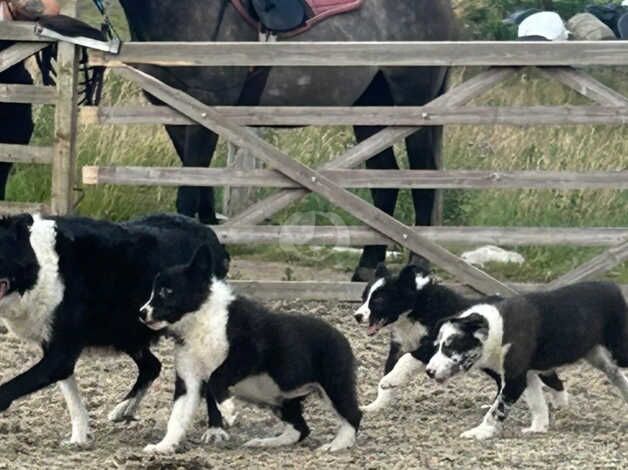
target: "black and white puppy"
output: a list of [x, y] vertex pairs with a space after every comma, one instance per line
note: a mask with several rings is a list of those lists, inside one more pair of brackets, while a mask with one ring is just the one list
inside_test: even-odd
[[[309, 436], [309, 429], [302, 415], [302, 402], [307, 395], [317, 393], [331, 404], [342, 425], [332, 442], [324, 446], [323, 450], [336, 451], [353, 446], [361, 418], [356, 396], [355, 361], [349, 342], [340, 332], [322, 320], [305, 316], [272, 313], [253, 301], [235, 294], [228, 285], [212, 276], [212, 257], [209, 249], [202, 246], [188, 264], [168, 269], [156, 275], [150, 300], [141, 309], [140, 316], [147, 326], [156, 330], [165, 329], [177, 339], [175, 400], [165, 436], [160, 442], [145, 448], [147, 452], [171, 452], [180, 444], [194, 416], [205, 383], [219, 404], [229, 394], [250, 402], [271, 407], [286, 425], [280, 436], [250, 440], [244, 446], [257, 447], [272, 447], [293, 444]], [[230, 438], [223, 428], [220, 411], [216, 408], [209, 413], [216, 441]]]
[[71, 443], [82, 444], [87, 441], [89, 430], [88, 415], [81, 399], [74, 375], [75, 364], [86, 347], [106, 347], [128, 354], [138, 367], [138, 378], [129, 393], [108, 416], [114, 421], [132, 419], [148, 387], [160, 373], [161, 364], [148, 347], [159, 336], [140, 322], [136, 314], [150, 292], [154, 275], [166, 267], [185, 262], [201, 244], [211, 245], [217, 259], [217, 275], [225, 276], [228, 266], [228, 257], [212, 230], [186, 217], [175, 215], [157, 215], [121, 224], [75, 217], [46, 217], [25, 214], [0, 219], [0, 316], [10, 331], [19, 337], [42, 346], [43, 357], [36, 365], [0, 386], [0, 410], [5, 410], [17, 399], [58, 382], [69, 409], [72, 425]]
[[606, 282], [582, 282], [555, 290], [515, 296], [493, 305], [481, 304], [473, 306], [458, 316], [447, 321], [440, 327], [436, 343], [437, 351], [427, 365], [426, 373], [441, 383], [458, 373], [477, 368], [488, 369], [502, 377], [502, 389], [480, 425], [463, 433], [462, 437], [486, 439], [497, 435], [512, 406], [523, 395], [532, 413], [532, 424], [523, 432], [546, 432], [549, 422], [548, 410], [542, 395], [541, 384], [536, 373], [573, 363], [583, 358], [607, 375], [611, 383], [618, 387], [624, 399], [628, 402], [628, 381], [618, 367], [628, 367], [628, 308], [620, 289], [614, 284]]
[[[378, 265], [374, 281], [367, 285], [363, 293], [363, 304], [355, 311], [354, 316], [358, 322], [366, 322], [368, 326], [368, 335], [375, 335], [381, 328], [388, 327], [392, 329], [390, 348], [385, 367], [385, 375], [379, 383], [377, 399], [362, 409], [367, 412], [376, 412], [391, 404], [394, 400], [396, 389], [408, 383], [415, 374], [424, 367], [435, 352], [434, 342], [437, 331], [436, 326], [442, 320], [458, 313], [480, 301], [492, 303], [502, 300], [500, 296], [492, 296], [479, 299], [462, 296], [451, 289], [434, 281], [433, 277], [429, 271], [414, 265], [406, 265], [397, 276], [391, 275], [384, 265]], [[567, 402], [567, 395], [562, 383], [554, 371], [543, 373], [542, 379], [553, 392], [553, 400], [556, 406], [565, 406]], [[487, 369], [486, 373], [495, 380], [500, 389], [500, 376]]]

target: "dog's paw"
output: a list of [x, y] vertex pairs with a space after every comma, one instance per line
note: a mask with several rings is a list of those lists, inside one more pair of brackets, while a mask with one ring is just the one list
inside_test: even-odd
[[201, 437], [201, 441], [206, 444], [213, 443], [217, 444], [223, 442], [230, 440], [230, 435], [223, 429], [219, 427], [211, 427], [206, 430]]
[[176, 446], [159, 443], [157, 444], [150, 444], [144, 447], [143, 452], [150, 454], [163, 454], [174, 453]]
[[269, 447], [268, 443], [269, 439], [267, 438], [255, 438], [246, 442], [241, 446], [245, 447], [250, 448]]
[[402, 381], [400, 377], [399, 378], [395, 377], [391, 377], [385, 376], [387, 377], [382, 378], [379, 384], [379, 388], [387, 391], [398, 388], [402, 385]]
[[91, 441], [87, 437], [78, 439], [76, 438], [71, 438], [61, 441], [60, 446], [65, 448], [72, 449], [81, 450], [79, 449], [84, 449], [90, 446]]
[[363, 413], [370, 414], [374, 414], [382, 410], [384, 407], [375, 400], [369, 404], [361, 407], [360, 408]]
[[92, 435], [91, 431], [88, 426], [86, 429], [82, 429], [76, 432], [73, 432], [68, 438], [63, 440], [60, 444], [62, 447], [77, 448], [83, 448], [88, 447], [91, 443], [91, 439]]
[[462, 438], [467, 438], [471, 439], [484, 440], [489, 439], [497, 435], [498, 431], [496, 427], [484, 424], [480, 424], [480, 425], [464, 432], [459, 436]]
[[238, 412], [235, 409], [235, 404], [233, 398], [230, 398], [217, 405], [223, 418], [229, 428], [234, 425], [238, 416]]
[[108, 415], [108, 420], [112, 422], [128, 422], [136, 420], [135, 415], [137, 408], [137, 403], [136, 399], [126, 399], [116, 405], [113, 409]]
[[563, 409], [569, 407], [569, 393], [565, 390], [560, 391], [550, 390], [548, 395], [549, 401], [553, 408], [558, 409]]
[[337, 452], [348, 449], [354, 445], [354, 441], [344, 442], [335, 442], [335, 440], [327, 444], [321, 446], [316, 450], [319, 452]]
[[534, 424], [529, 427], [521, 429], [523, 434], [541, 433], [545, 433], [549, 430], [547, 425], [534, 425]]

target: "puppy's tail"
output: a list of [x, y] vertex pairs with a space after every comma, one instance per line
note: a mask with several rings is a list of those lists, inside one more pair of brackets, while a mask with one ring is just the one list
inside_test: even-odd
[[336, 331], [334, 339], [327, 344], [325, 350], [325, 363], [321, 383], [336, 412], [357, 431], [361, 421], [362, 413], [358, 405], [357, 395], [356, 376], [357, 363], [348, 340], [340, 333]]

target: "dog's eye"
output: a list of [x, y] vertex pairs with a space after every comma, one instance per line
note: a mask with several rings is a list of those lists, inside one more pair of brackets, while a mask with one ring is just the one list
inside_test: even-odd
[[163, 288], [160, 289], [159, 294], [160, 297], [165, 298], [173, 293], [172, 289], [163, 287]]

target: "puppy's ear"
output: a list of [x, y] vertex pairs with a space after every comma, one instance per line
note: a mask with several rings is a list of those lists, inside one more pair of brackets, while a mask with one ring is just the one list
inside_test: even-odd
[[409, 264], [403, 268], [399, 275], [399, 281], [400, 285], [407, 289], [414, 291], [423, 289], [423, 288], [432, 281], [429, 275], [420, 270], [414, 265]]
[[375, 279], [385, 278], [386, 277], [390, 276], [390, 273], [387, 268], [384, 262], [380, 262], [377, 266], [375, 272]]
[[16, 233], [18, 240], [26, 240], [30, 238], [30, 228], [33, 223], [33, 217], [29, 214], [21, 214], [9, 218], [10, 222], [10, 229]]
[[199, 247], [194, 255], [188, 267], [188, 272], [191, 272], [195, 274], [198, 274], [204, 277], [208, 277], [212, 275], [213, 271], [213, 260], [212, 253], [210, 247], [206, 244], [204, 244]]
[[407, 289], [414, 290], [416, 289], [416, 267], [413, 265], [408, 265], [403, 268], [399, 274], [399, 284], [403, 287]]
[[457, 322], [462, 331], [466, 333], [471, 334], [479, 340], [484, 341], [487, 339], [489, 331], [489, 327], [487, 319], [483, 316], [477, 313], [471, 313], [470, 315], [460, 318], [459, 318]]

